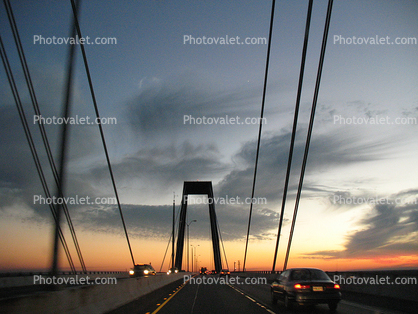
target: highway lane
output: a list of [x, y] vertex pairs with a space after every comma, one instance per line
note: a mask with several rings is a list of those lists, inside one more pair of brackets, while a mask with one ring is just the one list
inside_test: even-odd
[[[226, 313], [230, 314], [239, 313], [272, 314], [273, 313], [331, 313], [327, 305], [318, 305], [313, 307], [297, 306], [291, 310], [287, 310], [284, 306], [283, 302], [279, 301], [277, 305], [272, 304], [270, 298], [270, 287], [268, 283], [258, 284], [245, 284], [244, 278], [232, 281], [230, 279], [228, 284], [215, 283], [215, 279], [220, 277], [214, 276], [209, 285], [202, 282], [203, 277], [199, 276], [194, 278], [195, 280], [185, 284], [180, 280], [109, 313], [113, 314], [124, 313], [160, 314], [183, 313]], [[349, 313], [368, 314], [372, 313], [399, 314], [404, 312], [395, 311], [361, 304], [352, 301], [342, 300], [339, 305], [338, 310], [334, 313]], [[213, 277], [208, 275], [206, 278]]]
[[[296, 306], [291, 310], [286, 309], [283, 302], [279, 300], [276, 305], [271, 304], [270, 291], [270, 284], [242, 284], [243, 280], [241, 279], [239, 284], [232, 285], [233, 288], [238, 290], [247, 295], [249, 295], [255, 300], [261, 304], [263, 304], [275, 313], [298, 313], [302, 314], [307, 313], [329, 313], [331, 312], [326, 304], [322, 305], [322, 304], [312, 307], [306, 306]], [[388, 314], [400, 314], [404, 312], [371, 306], [356, 302], [344, 300], [344, 292], [343, 294], [343, 299], [339, 304], [336, 313], [340, 313], [377, 314], [381, 313]]]
[[184, 313], [227, 313], [231, 314], [236, 313], [244, 313], [265, 314], [269, 312], [264, 306], [255, 302], [250, 297], [246, 296], [225, 284], [199, 284], [191, 281], [180, 290], [165, 304], [160, 307], [157, 313], [161, 314]]
[[126, 305], [108, 313], [109, 314], [134, 313], [156, 313], [161, 314], [184, 313], [225, 313], [232, 314], [237, 313], [272, 314], [273, 312], [268, 310], [262, 305], [255, 302], [248, 297], [224, 284], [203, 284], [191, 283], [183, 284], [183, 279], [163, 288], [156, 291], [151, 294], [138, 299]]
[[107, 314], [114, 314], [137, 313], [150, 313], [154, 312], [157, 308], [169, 298], [177, 291], [183, 286], [183, 278], [173, 282], [144, 296], [141, 297], [125, 305], [111, 311], [107, 312]]

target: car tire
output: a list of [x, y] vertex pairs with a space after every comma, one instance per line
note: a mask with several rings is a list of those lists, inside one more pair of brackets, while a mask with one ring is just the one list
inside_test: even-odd
[[328, 305], [330, 310], [332, 311], [336, 311], [338, 304], [338, 302], [330, 302]]
[[277, 296], [273, 293], [275, 292], [271, 291], [271, 300], [272, 304], [277, 304], [278, 298], [277, 300]]
[[291, 301], [292, 300], [289, 300], [287, 293], [284, 298], [284, 304], [286, 309], [292, 309], [293, 305]]

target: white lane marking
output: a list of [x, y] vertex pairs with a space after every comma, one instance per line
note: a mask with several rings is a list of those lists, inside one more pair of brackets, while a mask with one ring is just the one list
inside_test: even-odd
[[259, 306], [264, 309], [271, 314], [276, 314], [276, 313], [270, 310], [270, 309], [263, 305], [258, 302], [243, 292], [237, 288], [233, 286], [228, 284], [228, 286], [229, 286], [236, 291], [243, 295], [247, 298], [254, 302], [255, 303]]
[[196, 291], [195, 297], [193, 303], [191, 311], [191, 313], [193, 313], [195, 304], [197, 298], [198, 292], [200, 285], [198, 285]]

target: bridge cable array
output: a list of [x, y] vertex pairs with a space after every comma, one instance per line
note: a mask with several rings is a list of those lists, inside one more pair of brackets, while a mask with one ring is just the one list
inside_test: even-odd
[[[51, 196], [41, 163], [35, 145], [26, 117], [21, 100], [19, 94], [7, 56], [3, 43], [1, 36], [0, 37], [0, 53], [1, 57], [6, 73], [7, 78], [16, 104], [19, 115], [30, 150], [35, 163], [35, 166], [39, 175], [44, 192], [46, 196], [50, 198]], [[61, 228], [59, 228], [59, 238], [61, 242], [72, 272], [74, 273], [76, 272], [75, 268], [68, 246]], [[56, 211], [53, 204], [49, 204], [52, 215], [54, 219], [55, 223], [57, 223]]]
[[291, 168], [292, 162], [294, 145], [296, 134], [298, 118], [302, 89], [304, 73], [308, 42], [311, 17], [312, 12], [313, 0], [310, 0], [309, 2], [306, 20], [305, 32], [300, 71], [296, 103], [295, 108], [293, 125], [288, 160], [285, 182], [283, 193], [281, 209], [276, 243], [272, 270], [273, 274], [275, 272], [275, 268], [278, 250], [279, 245], [279, 241], [283, 220], [286, 201]]
[[[57, 182], [57, 194], [59, 197], [63, 197], [65, 178], [65, 167], [67, 155], [66, 151], [68, 138], [68, 127], [66, 123], [63, 123], [61, 129], [61, 149], [59, 159], [59, 176], [56, 172], [55, 164], [53, 165], [55, 177]], [[67, 80], [65, 86], [65, 94], [63, 102], [63, 108], [64, 106], [63, 115], [64, 119], [68, 118], [70, 111], [71, 97], [71, 93], [73, 81], [73, 69], [75, 61], [75, 45], [70, 45], [69, 50], [67, 69]], [[55, 274], [58, 272], [58, 241], [57, 236], [60, 222], [61, 206], [59, 202], [56, 208], [58, 225], [56, 223], [54, 242], [53, 256], [52, 269], [52, 273]], [[87, 272], [87, 270], [83, 259], [81, 253], [75, 233], [73, 225], [70, 218], [67, 206], [63, 203], [62, 205], [75, 241], [78, 255], [79, 256], [83, 272]], [[74, 39], [76, 31], [73, 20], [70, 30], [70, 36]], [[80, 0], [77, 0], [77, 10], [79, 10], [79, 4]]]
[[[254, 198], [256, 181], [258, 161], [263, 123], [264, 109], [266, 94], [268, 74], [270, 54], [271, 48], [271, 43], [273, 27], [275, 6], [275, 0], [273, 0], [272, 3], [270, 24], [268, 44], [266, 61], [263, 91], [261, 109], [260, 117], [260, 121], [257, 146], [255, 162], [253, 181], [251, 199], [252, 201]], [[250, 207], [248, 223], [246, 241], [244, 257], [243, 264], [243, 271], [245, 271], [246, 260], [247, 254], [251, 222], [253, 206], [253, 202], [251, 202]]]
[[221, 242], [224, 255], [226, 266], [227, 269], [229, 269], [229, 267], [228, 263], [225, 249], [224, 244], [222, 237], [222, 236], [219, 223], [217, 218], [216, 220], [216, 224], [218, 229], [218, 233], [220, 237]]
[[[115, 180], [106, 143], [103, 130], [102, 125], [100, 121], [100, 116], [98, 108], [93, 85], [91, 77], [84, 45], [80, 45], [81, 50], [87, 77], [94, 108], [96, 116], [96, 121], [98, 121], [98, 125], [103, 146], [110, 175], [116, 199], [126, 238], [132, 261], [133, 265], [135, 265], [135, 262], [127, 230], [120, 202]], [[77, 14], [77, 8], [74, 0], [71, 0], [71, 4], [73, 12], [74, 20], [75, 25], [77, 32], [79, 38], [83, 38], [80, 27]]]
[[317, 75], [314, 94], [307, 136], [304, 154], [300, 176], [293, 217], [292, 222], [291, 230], [289, 238], [288, 243], [283, 270], [286, 270], [289, 257], [292, 240], [295, 226], [299, 203], [307, 161], [313, 127], [315, 114], [321, 79], [326, 47], [331, 17], [333, 2], [333, 0], [329, 0], [328, 5], [326, 18], [321, 49]]
[[[283, 270], [285, 270], [287, 266], [296, 220], [306, 166], [313, 126], [321, 78], [327, 40], [332, 10], [333, 0], [329, 0], [328, 5], [323, 37], [317, 75], [313, 100], [310, 119], [305, 147], [304, 155], [298, 188], [289, 240]], [[272, 270], [274, 273], [278, 249], [279, 241], [284, 213], [286, 199], [290, 174], [295, 139], [302, 87], [308, 40], [313, 1], [310, 0], [306, 19], [305, 34], [300, 71], [298, 88], [290, 148], [289, 152], [287, 169], [280, 217], [277, 237]], [[266, 64], [263, 93], [261, 108], [260, 123], [257, 146], [252, 191], [252, 200], [254, 197], [255, 185], [256, 179], [262, 127], [268, 71], [273, 23], [274, 19], [274, 11], [275, 1], [273, 0], [272, 5], [270, 27]], [[248, 246], [250, 226], [252, 213], [252, 204], [251, 202], [250, 209], [243, 267], [243, 271], [245, 271], [246, 259]]]
[[[170, 245], [173, 237], [171, 230], [170, 233], [170, 237], [168, 241], [167, 247], [165, 252], [161, 266], [159, 271], [161, 272], [162, 270], [165, 259]], [[175, 220], [175, 226], [178, 223], [180, 214], [180, 211], [178, 211]], [[170, 265], [171, 260], [171, 258], [170, 256], [169, 264]], [[178, 230], [175, 231], [178, 233]], [[171, 267], [169, 265], [169, 268]], [[174, 237], [175, 238], [176, 234]]]
[[[2, 41], [1, 42], [2, 49], [1, 53], [3, 62], [12, 91], [32, 154], [35, 161], [35, 165], [41, 178], [41, 182], [47, 197], [52, 198], [49, 190], [27, 122], [17, 89]], [[121, 207], [108, 152], [101, 123], [93, 86], [87, 60], [86, 54], [83, 45], [81, 45], [82, 54], [94, 107], [101, 137], [113, 186], [115, 193], [121, 218], [133, 264], [135, 263]], [[57, 187], [59, 197], [63, 197], [63, 191], [66, 143], [67, 135], [67, 130], [64, 126], [61, 133], [62, 137], [60, 159], [60, 173], [57, 171], [44, 126], [40, 122], [39, 126], [42, 138]], [[35, 112], [39, 117], [41, 115], [27, 64], [9, 0], [3, 0], [5, 5], [14, 38]], [[64, 116], [69, 116], [71, 93], [73, 64], [75, 56], [74, 53], [74, 45], [70, 46], [69, 59], [67, 69], [68, 74], [66, 84], [64, 102]], [[70, 253], [60, 226], [60, 210], [50, 204], [51, 211], [56, 225], [55, 239], [61, 241], [72, 271], [75, 272], [75, 267], [71, 257]], [[63, 207], [80, 261], [83, 271], [86, 272], [86, 268], [67, 206], [64, 201]], [[82, 38], [80, 27], [78, 21], [78, 15], [79, 1], [71, 0], [73, 15], [72, 37], [78, 36]], [[52, 269], [53, 272], [57, 270], [57, 247], [54, 243], [54, 259]]]
[[[41, 114], [35, 92], [26, 59], [16, 23], [11, 5], [9, 0], [4, 0], [4, 5], [5, 5], [9, 21], [17, 49], [27, 85], [30, 95], [34, 110], [36, 115], [41, 116]], [[49, 143], [49, 141], [43, 124], [39, 122], [39, 127], [43, 142], [54, 178], [57, 188], [57, 195], [62, 198], [63, 197], [62, 182], [62, 173], [59, 175], [56, 167]], [[66, 204], [63, 203], [64, 212], [66, 217], [73, 240], [80, 262], [83, 271], [86, 272], [86, 269], [84, 261], [71, 218]], [[60, 205], [55, 205], [56, 221], [60, 221]], [[58, 228], [56, 228], [56, 234], [55, 243], [58, 243]], [[53, 268], [53, 273], [57, 270]]]

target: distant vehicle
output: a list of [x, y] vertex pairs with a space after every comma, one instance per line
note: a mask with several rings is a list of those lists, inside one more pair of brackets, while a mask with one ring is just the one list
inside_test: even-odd
[[341, 298], [340, 286], [334, 283], [324, 271], [314, 268], [295, 268], [293, 269], [289, 269], [281, 273], [279, 277], [275, 279], [271, 286], [271, 295], [272, 303], [276, 304], [279, 298], [283, 300], [286, 308], [290, 309], [294, 304], [305, 305], [328, 304], [331, 311], [335, 311]]
[[220, 272], [220, 276], [225, 276], [230, 275], [230, 273], [229, 269], [222, 269]]
[[207, 268], [205, 267], [201, 267], [200, 271], [200, 275], [205, 275], [207, 272]]
[[212, 270], [211, 273], [212, 275], [216, 275], [217, 274], [216, 270]]
[[151, 275], [156, 275], [156, 271], [154, 269], [151, 265], [152, 264], [136, 264], [129, 272], [130, 277], [144, 276]]
[[173, 273], [178, 273], [179, 271], [177, 267], [172, 267], [174, 268], [170, 268], [167, 272], [167, 275], [169, 275]]

